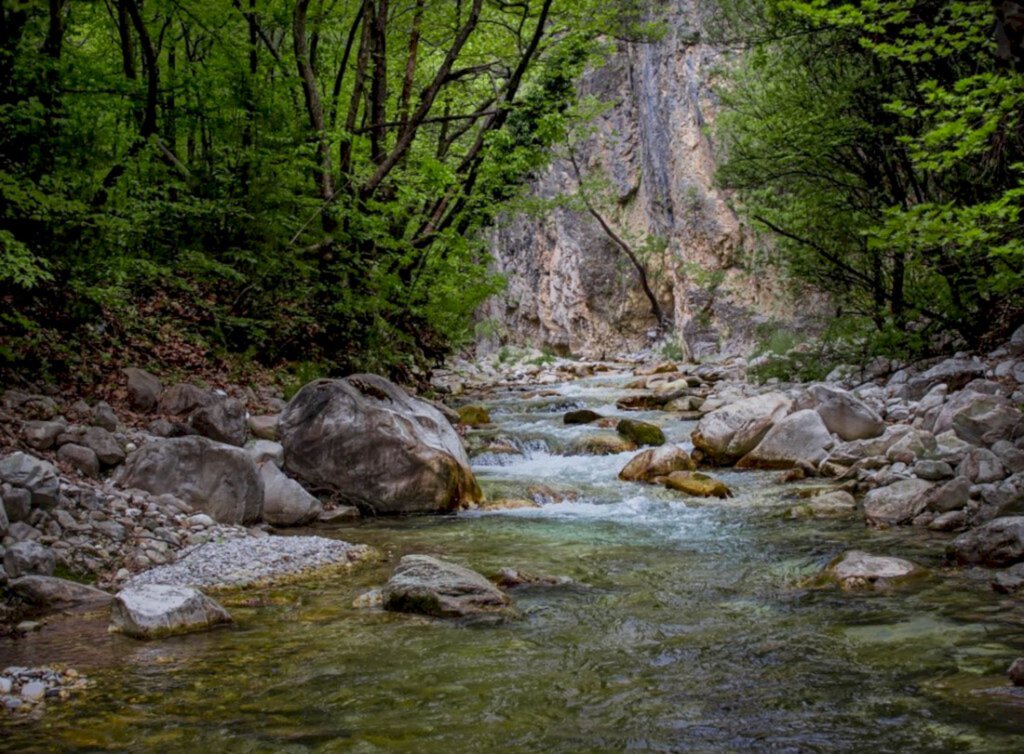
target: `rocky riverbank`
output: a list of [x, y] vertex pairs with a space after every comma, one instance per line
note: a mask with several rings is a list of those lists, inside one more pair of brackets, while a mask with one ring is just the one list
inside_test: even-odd
[[[544, 397], [551, 386], [604, 375], [625, 385], [614, 419], [566, 401], [564, 423], [587, 430], [559, 452], [574, 456], [635, 453], [619, 474], [622, 484], [658, 484], [673, 492], [681, 504], [704, 497], [729, 498], [732, 490], [715, 476], [725, 469], [771, 470], [801, 498], [787, 513], [794, 520], [860, 517], [866, 527], [921, 527], [941, 535], [947, 567], [991, 567], [990, 582], [1001, 593], [1014, 593], [1024, 579], [1024, 417], [1024, 339], [1023, 332], [1004, 348], [982, 355], [963, 354], [905, 368], [878, 362], [868, 371], [838, 370], [821, 384], [754, 383], [746, 378], [750, 365], [741, 359], [705, 365], [680, 365], [641, 356], [605, 363], [539, 358], [487, 365], [462, 363], [436, 375], [434, 387], [445, 403], [426, 401], [372, 374], [310, 383], [287, 404], [279, 395], [253, 400], [254, 391], [215, 392], [184, 383], [165, 388], [148, 372], [126, 371], [127, 406], [68, 404], [38, 392], [7, 391], [0, 420], [8, 449], [0, 457], [4, 608], [9, 632], [29, 633], [48, 612], [88, 607], [112, 610], [114, 628], [143, 639], [230, 622], [229, 614], [196, 590], [244, 589], [374, 558], [372, 549], [321, 536], [280, 536], [288, 526], [327, 527], [365, 515], [453, 512], [464, 509], [522, 509], [578, 499], [577, 491], [537, 484], [517, 498], [486, 500], [470, 469], [469, 455], [496, 463], [523, 453], [525, 445], [492, 432], [486, 403], [497, 394]], [[412, 559], [367, 604], [437, 616], [513, 616], [516, 609], [499, 587], [456, 564]], [[899, 552], [849, 552], [835, 560], [811, 585], [890, 590], [928, 571]], [[677, 440], [679, 423], [695, 426], [689, 443]], [[643, 422], [620, 417], [643, 411]], [[480, 594], [479, 605], [459, 595]]]

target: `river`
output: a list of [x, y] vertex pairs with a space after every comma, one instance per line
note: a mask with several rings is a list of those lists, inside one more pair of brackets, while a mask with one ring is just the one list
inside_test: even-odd
[[[1021, 751], [1024, 708], [976, 691], [1006, 685], [1005, 668], [1024, 651], [1024, 612], [1019, 601], [991, 593], [980, 575], [942, 570], [943, 535], [919, 531], [871, 532], [860, 520], [792, 521], [784, 514], [795, 502], [795, 487], [778, 485], [775, 474], [726, 471], [720, 475], [737, 493], [733, 500], [695, 501], [657, 487], [620, 482], [616, 475], [632, 455], [569, 458], [556, 452], [591, 428], [562, 426], [566, 409], [585, 406], [612, 417], [626, 378], [606, 375], [556, 387], [545, 398], [499, 393], [487, 401], [499, 433], [525, 449], [524, 456], [483, 456], [474, 470], [490, 497], [523, 497], [530, 486], [547, 485], [557, 494], [539, 509], [398, 520], [370, 520], [331, 531], [331, 536], [374, 545], [388, 556], [347, 576], [248, 592], [224, 599], [237, 622], [231, 629], [146, 643], [107, 633], [105, 616], [53, 624], [31, 640], [0, 645], [0, 665], [67, 662], [91, 677], [94, 687], [65, 704], [52, 704], [40, 721], [0, 722], [4, 750], [291, 752], [433, 752], [808, 751], [812, 752]], [[522, 618], [494, 626], [437, 621], [352, 607], [354, 597], [384, 582], [398, 557], [413, 552], [441, 555], [489, 575], [506, 566], [572, 578], [568, 586], [519, 588], [512, 593]], [[908, 557], [934, 570], [932, 577], [889, 592], [849, 593], [804, 585], [832, 558], [850, 548]], [[687, 446], [693, 425], [663, 414], [630, 412], [629, 417], [660, 421], [670, 440]]]

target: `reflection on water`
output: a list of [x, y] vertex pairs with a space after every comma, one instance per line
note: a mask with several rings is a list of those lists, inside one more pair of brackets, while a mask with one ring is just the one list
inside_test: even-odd
[[[1014, 599], [992, 595], [977, 578], [940, 570], [941, 535], [918, 532], [869, 532], [859, 522], [792, 522], [784, 518], [793, 494], [765, 474], [726, 472], [722, 475], [738, 494], [732, 501], [688, 502], [663, 489], [622, 483], [615, 476], [630, 455], [599, 458], [563, 457], [535, 448], [509, 465], [478, 468], [483, 488], [505, 496], [539, 483], [577, 490], [577, 500], [507, 513], [358, 523], [335, 536], [378, 546], [388, 562], [365, 566], [350, 577], [228, 596], [236, 627], [149, 644], [106, 634], [104, 617], [49, 626], [36, 640], [0, 646], [0, 665], [66, 661], [90, 674], [97, 683], [87, 695], [49, 711], [43, 722], [7, 725], [3, 749], [150, 750], [424, 752], [531, 751], [1019, 751], [1024, 710], [971, 692], [1005, 684], [1003, 673], [1012, 658], [1024, 654], [1021, 610]], [[409, 552], [437, 553], [491, 575], [504, 566], [573, 578], [574, 585], [514, 592], [522, 620], [488, 628], [352, 609], [353, 598], [384, 580], [398, 557]], [[932, 578], [892, 594], [852, 594], [802, 589], [801, 582], [839, 552], [849, 547], [907, 555], [937, 571]], [[559, 413], [545, 412], [543, 401], [512, 398], [495, 401], [493, 415], [502, 434], [545, 438], [556, 448], [595, 428], [562, 426]], [[605, 378], [561, 388], [573, 400], [612, 416], [623, 383]], [[664, 415], [639, 416], [660, 422], [671, 438], [684, 442], [693, 426]]]

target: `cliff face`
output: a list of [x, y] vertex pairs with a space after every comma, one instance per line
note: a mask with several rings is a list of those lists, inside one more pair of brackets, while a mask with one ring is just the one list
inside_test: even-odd
[[[695, 358], [748, 348], [757, 321], [784, 315], [770, 281], [743, 272], [737, 266], [748, 238], [724, 194], [714, 187], [715, 149], [710, 131], [717, 109], [710, 81], [722, 51], [700, 41], [704, 25], [697, 0], [669, 0], [668, 35], [651, 44], [623, 44], [608, 65], [587, 75], [580, 85], [582, 96], [594, 96], [612, 105], [594, 124], [594, 134], [576, 152], [583, 175], [603, 175], [611, 184], [601, 210], [615, 230], [636, 239], [652, 236], [664, 241], [664, 247], [645, 256], [652, 282], [665, 313], [671, 314], [674, 324], [670, 336]], [[503, 342], [541, 346], [590, 357], [630, 352], [648, 346], [657, 324], [629, 261], [588, 213], [560, 208], [542, 217], [518, 216], [494, 231], [492, 248], [498, 269], [508, 277], [508, 291], [491, 302], [484, 315], [500, 323]], [[576, 193], [578, 183], [568, 161], [556, 161], [532, 188], [542, 198]]]

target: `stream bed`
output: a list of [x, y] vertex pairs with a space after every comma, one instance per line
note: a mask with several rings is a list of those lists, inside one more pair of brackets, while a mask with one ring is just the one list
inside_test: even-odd
[[[106, 615], [53, 623], [28, 640], [0, 643], [0, 666], [64, 663], [90, 676], [94, 686], [66, 703], [50, 705], [40, 720], [0, 719], [3, 751], [433, 752], [808, 751], [814, 752], [1021, 751], [1024, 707], [982, 690], [1006, 686], [1005, 669], [1024, 649], [1024, 611], [1019, 600], [990, 592], [983, 574], [942, 569], [941, 555], [948, 536], [918, 531], [870, 531], [859, 516], [843, 521], [792, 521], [784, 515], [795, 502], [795, 487], [778, 485], [777, 474], [725, 471], [719, 475], [737, 494], [732, 500], [697, 501], [657, 487], [620, 482], [616, 475], [632, 455], [566, 457], [557, 452], [594, 427], [564, 427], [560, 417], [572, 407], [660, 422], [670, 440], [688, 447], [693, 424], [656, 412], [618, 412], [613, 404], [628, 392], [621, 377], [600, 377], [560, 386], [541, 398], [506, 392], [487, 402], [497, 429], [485, 430], [525, 449], [523, 455], [482, 455], [474, 469], [489, 498], [524, 497], [531, 486], [546, 485], [553, 493], [542, 508], [430, 518], [372, 520], [316, 533], [375, 546], [388, 557], [345, 576], [230, 595], [223, 600], [237, 621], [230, 629], [146, 643], [107, 633]], [[512, 590], [521, 619], [493, 626], [433, 620], [352, 607], [354, 598], [385, 581], [401, 554], [436, 554], [493, 576], [502, 566], [572, 578], [573, 584]], [[836, 555], [853, 548], [910, 558], [934, 571], [927, 579], [887, 592], [845, 592], [802, 585]]]

